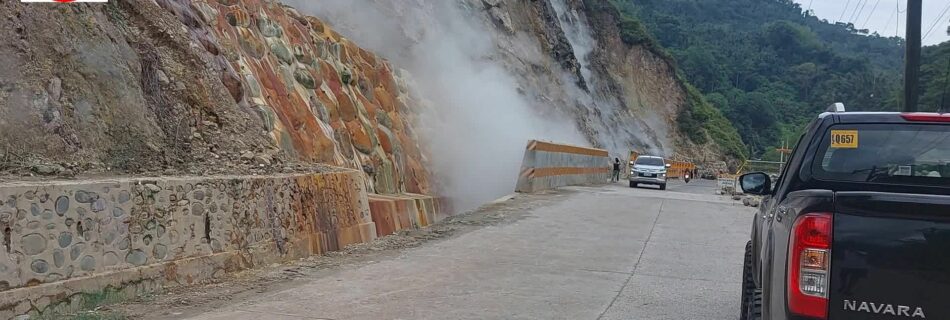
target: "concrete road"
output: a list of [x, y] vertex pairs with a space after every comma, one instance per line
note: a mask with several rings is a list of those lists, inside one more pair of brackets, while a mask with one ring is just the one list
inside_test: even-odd
[[646, 188], [632, 189], [620, 184], [604, 187], [577, 187], [554, 204], [534, 209], [525, 219], [507, 225], [488, 227], [454, 238], [409, 250], [397, 257], [347, 270], [283, 291], [265, 294], [254, 300], [230, 306], [192, 318], [205, 320], [276, 319], [737, 319], [742, 251], [747, 240], [752, 211], [730, 200], [713, 194], [715, 182], [695, 181], [689, 184], [673, 183], [667, 192]]
[[714, 180], [713, 181], [707, 180], [694, 180], [689, 183], [684, 183], [680, 181], [676, 181], [668, 185], [668, 190], [675, 192], [709, 195], [714, 194], [718, 186], [718, 182]]

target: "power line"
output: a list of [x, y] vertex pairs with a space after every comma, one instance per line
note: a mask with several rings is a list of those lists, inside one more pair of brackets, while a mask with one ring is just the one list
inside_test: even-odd
[[852, 22], [854, 14], [856, 13], [860, 6], [863, 1], [864, 0], [858, 0], [854, 8], [851, 9], [851, 14], [847, 16], [850, 18], [845, 21], [846, 22]]
[[937, 19], [934, 21], [932, 25], [924, 36], [923, 39], [925, 40], [931, 33], [934, 29], [940, 22], [946, 14], [950, 8], [950, 3], [948, 3], [948, 4]]
[[897, 8], [887, 20], [887, 24], [881, 29], [882, 31], [888, 29], [892, 22], [896, 21], [897, 23], [895, 26], [895, 37], [899, 37], [900, 18], [900, 14], [906, 12], [906, 10], [900, 10], [900, 0], [897, 0]]
[[862, 26], [862, 28], [865, 28], [876, 11], [881, 0], [877, 0], [872, 10], [868, 16], [866, 20]]
[[901, 35], [901, 13], [903, 13], [908, 10], [901, 11], [901, 0], [897, 0], [897, 26], [894, 27], [894, 36], [896, 37], [900, 37]]
[[855, 6], [851, 11], [852, 11], [850, 15], [849, 16], [849, 20], [848, 18], [847, 22], [852, 22], [853, 24], [854, 18], [854, 17], [864, 0], [858, 0], [858, 1]]
[[844, 15], [847, 11], [848, 7], [850, 4], [850, 0], [847, 0], [847, 2], [842, 13], [841, 14], [838, 20], [840, 22], [842, 19]]
[[855, 12], [852, 16], [850, 20], [852, 22], [856, 22], [857, 20], [860, 16], [869, 0], [865, 1], [863, 1], [863, 4], [858, 8], [856, 7], [857, 10]]
[[883, 34], [890, 26], [890, 24], [895, 20], [893, 19], [897, 13], [897, 11], [893, 11], [891, 16], [887, 19], [887, 24], [881, 29]]

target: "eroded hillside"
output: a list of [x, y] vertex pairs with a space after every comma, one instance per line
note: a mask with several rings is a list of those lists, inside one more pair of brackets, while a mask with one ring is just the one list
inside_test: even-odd
[[6, 169], [56, 175], [84, 173], [124, 174], [133, 173], [189, 174], [270, 172], [324, 164], [365, 170], [378, 193], [429, 192], [424, 158], [411, 128], [413, 109], [419, 102], [412, 99], [396, 68], [326, 27], [322, 22], [273, 1], [187, 1], [182, 0], [134, 1], [114, 1], [105, 5], [42, 5], [5, 2], [0, 9], [8, 18], [2, 22], [2, 94], [0, 98], [0, 138]]
[[[591, 145], [609, 149], [612, 157], [624, 157], [631, 149], [700, 162], [722, 160], [731, 151], [720, 146], [721, 137], [742, 145], [735, 131], [707, 132], [707, 123], [723, 124], [729, 130], [732, 126], [699, 95], [688, 95], [688, 85], [679, 77], [671, 59], [662, 55], [648, 43], [637, 43], [624, 36], [626, 23], [609, 1], [548, 0], [530, 1], [511, 0], [409, 1], [359, 0], [328, 0], [322, 1], [286, 0], [303, 12], [315, 14], [349, 37], [388, 58], [414, 74], [420, 95], [432, 100], [435, 108], [421, 117], [426, 120], [421, 137], [433, 149], [433, 167], [448, 194], [488, 200], [510, 190], [511, 176], [517, 175], [525, 140], [539, 139]], [[697, 105], [705, 108], [694, 113]]]
[[[371, 189], [380, 193], [440, 193], [466, 209], [512, 191], [526, 141], [538, 139], [601, 147], [622, 158], [630, 149], [696, 161], [721, 160], [727, 152], [695, 125], [694, 99], [670, 60], [647, 45], [626, 41], [623, 18], [604, 0], [543, 0], [382, 1], [368, 0], [283, 1], [301, 11], [272, 0], [130, 0], [97, 5], [51, 5], [5, 2], [0, 9], [8, 18], [2, 22], [0, 101], [2, 168], [6, 173], [62, 176], [85, 175], [257, 173], [308, 170], [325, 165], [363, 170]], [[684, 114], [695, 126], [684, 130]]]
[[[666, 62], [644, 48], [623, 43], [613, 21], [589, 20], [583, 1], [551, 0], [540, 1], [468, 0], [456, 2], [432, 1], [411, 1], [407, 2], [330, 0], [317, 2], [287, 0], [307, 12], [313, 12], [353, 38], [404, 66], [417, 75], [468, 65], [478, 70], [469, 76], [481, 76], [486, 68], [502, 75], [482, 77], [509, 88], [457, 88], [501, 95], [514, 93], [517, 97], [503, 101], [513, 105], [524, 105], [562, 131], [579, 130], [586, 142], [621, 153], [632, 148], [670, 154], [683, 145], [676, 130], [675, 118], [685, 98], [674, 77], [674, 71]], [[444, 93], [445, 89], [420, 78], [422, 90]], [[436, 59], [454, 54], [448, 62]], [[547, 132], [552, 126], [536, 126]]]

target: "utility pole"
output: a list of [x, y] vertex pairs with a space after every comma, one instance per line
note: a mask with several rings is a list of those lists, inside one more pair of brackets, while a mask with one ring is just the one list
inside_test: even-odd
[[786, 149], [787, 151], [788, 149], [787, 144], [787, 140], [785, 141], [783, 141], [783, 146], [781, 152], [780, 162], [784, 164], [785, 160]]
[[916, 112], [918, 107], [919, 75], [920, 71], [921, 49], [921, 31], [922, 9], [922, 0], [908, 0], [906, 32], [906, 49], [905, 72], [905, 87], [904, 112]]
[[780, 154], [780, 164], [779, 169], [780, 173], [783, 169], [786, 161], [786, 155], [790, 156], [790, 155], [792, 151], [793, 150], [789, 149], [789, 142], [786, 138], [786, 140], [783, 140], [783, 144], [782, 148], [778, 148], [777, 150]]

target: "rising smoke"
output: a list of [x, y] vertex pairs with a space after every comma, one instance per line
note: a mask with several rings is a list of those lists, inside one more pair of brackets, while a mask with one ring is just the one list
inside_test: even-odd
[[530, 138], [582, 145], [588, 144], [571, 119], [562, 115], [539, 115], [520, 92], [514, 76], [499, 63], [489, 58], [497, 54], [486, 25], [475, 20], [454, 1], [436, 0], [407, 0], [403, 1], [375, 0], [283, 0], [305, 13], [321, 18], [350, 39], [392, 61], [394, 65], [408, 70], [415, 81], [414, 89], [422, 97], [430, 101], [431, 108], [422, 112], [415, 126], [420, 136], [432, 152], [432, 162], [440, 193], [453, 199], [457, 209], [468, 210], [513, 191], [519, 172], [525, 146]]

